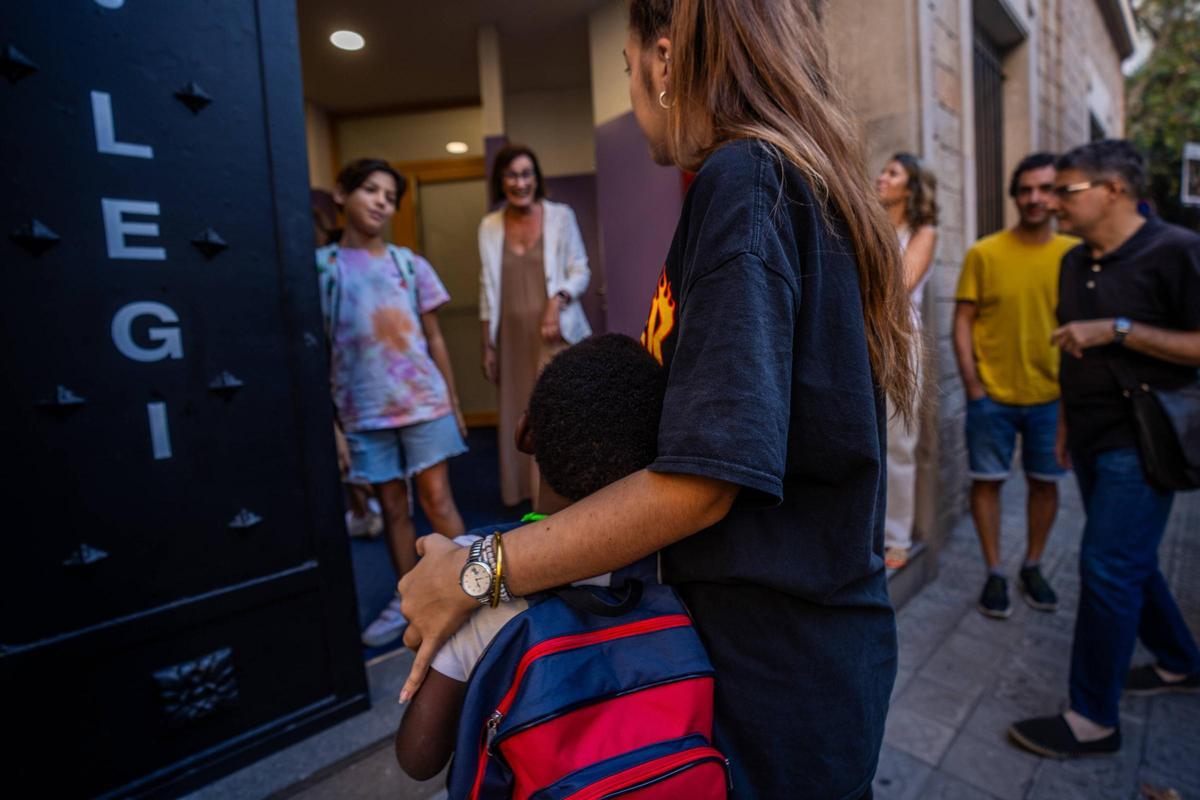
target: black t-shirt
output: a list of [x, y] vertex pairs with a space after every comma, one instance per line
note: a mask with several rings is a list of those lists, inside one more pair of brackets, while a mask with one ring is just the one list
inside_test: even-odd
[[[781, 162], [764, 144], [746, 139], [725, 144], [705, 161], [688, 192], [642, 339], [665, 366], [668, 378], [653, 472], [698, 474], [740, 485], [738, 501], [722, 521], [667, 548], [663, 554], [664, 578], [692, 595], [706, 587], [729, 602], [695, 604], [696, 623], [710, 648], [736, 649], [738, 636], [752, 636], [748, 617], [777, 618], [781, 609], [795, 608], [769, 642], [745, 642], [745, 650], [766, 656], [713, 653], [714, 663], [737, 663], [737, 675], [718, 673], [718, 730], [736, 731], [742, 751], [772, 753], [771, 775], [754, 775], [754, 791], [739, 796], [837, 796], [870, 780], [895, 667], [894, 623], [881, 553], [884, 506], [885, 413], [869, 362], [856, 258], [840, 221], [830, 225], [798, 170]], [[766, 704], [768, 718], [722, 719], [721, 713], [759, 715]], [[805, 741], [794, 748], [785, 743], [799, 731]]]
[[[1073, 321], [1123, 317], [1160, 328], [1188, 331], [1200, 330], [1200, 234], [1150, 218], [1116, 250], [1096, 260], [1085, 245], [1079, 245], [1064, 256], [1060, 273], [1058, 317], [1061, 324]], [[1170, 363], [1115, 344], [1085, 350], [1081, 359], [1064, 353], [1061, 360], [1060, 377], [1070, 450], [1083, 455], [1116, 448], [1136, 446], [1130, 407], [1110, 367], [1111, 359], [1123, 358], [1140, 381], [1156, 388], [1176, 388], [1196, 379], [1197, 368]]]

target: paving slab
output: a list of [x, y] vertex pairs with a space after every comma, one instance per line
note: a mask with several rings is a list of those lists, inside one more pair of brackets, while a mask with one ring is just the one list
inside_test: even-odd
[[[1024, 482], [1010, 480], [1002, 494], [1001, 558], [1010, 577], [1013, 611], [1009, 620], [992, 620], [976, 612], [975, 603], [986, 577], [971, 519], [963, 518], [943, 547], [938, 577], [898, 612], [902, 685], [894, 692], [875, 789], [878, 797], [969, 800], [1126, 800], [1139, 797], [1143, 783], [1159, 790], [1174, 788], [1183, 798], [1200, 798], [1200, 694], [1121, 698], [1123, 750], [1114, 756], [1063, 762], [1038, 758], [1015, 747], [1007, 738], [1007, 727], [1021, 718], [1057, 713], [1065, 708], [1075, 614], [1079, 596], [1078, 549], [1085, 518], [1073, 481], [1061, 484], [1060, 509], [1041, 567], [1060, 597], [1057, 613], [1031, 610], [1016, 592], [1015, 577], [1025, 551]], [[1160, 564], [1194, 633], [1200, 631], [1200, 491], [1178, 496], [1160, 553]], [[1144, 663], [1150, 655], [1139, 645], [1133, 663]]]

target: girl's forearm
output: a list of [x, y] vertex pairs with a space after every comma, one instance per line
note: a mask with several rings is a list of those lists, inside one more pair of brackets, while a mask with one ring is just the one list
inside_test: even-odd
[[634, 562], [719, 521], [729, 511], [739, 487], [713, 479], [681, 474], [663, 474], [642, 470], [608, 486], [544, 520], [504, 535], [506, 584], [515, 595], [523, 595], [608, 572]]

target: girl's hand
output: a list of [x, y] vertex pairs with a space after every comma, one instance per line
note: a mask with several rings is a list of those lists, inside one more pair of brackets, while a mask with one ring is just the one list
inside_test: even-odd
[[483, 350], [482, 369], [483, 374], [486, 380], [494, 385], [498, 385], [497, 357], [495, 347], [490, 345], [486, 345]]
[[335, 423], [334, 428], [336, 447], [338, 465], [340, 474], [344, 480], [349, 473], [351, 464], [350, 452], [345, 436], [339, 427]]
[[451, 540], [437, 533], [417, 539], [416, 549], [421, 558], [415, 567], [402, 577], [397, 588], [402, 598], [401, 609], [409, 623], [404, 635], [404, 644], [417, 652], [415, 660], [401, 692], [400, 703], [406, 702], [419, 689], [438, 650], [466, 621], [479, 604], [465, 594], [460, 585], [460, 575], [468, 555], [468, 548], [455, 545]]
[[560, 323], [561, 300], [556, 296], [550, 298], [544, 311], [541, 326], [541, 333], [543, 340], [547, 343], [556, 343], [561, 340]]
[[468, 430], [463, 413], [462, 412], [457, 401], [454, 401], [454, 413], [460, 434], [464, 440], [467, 438]]

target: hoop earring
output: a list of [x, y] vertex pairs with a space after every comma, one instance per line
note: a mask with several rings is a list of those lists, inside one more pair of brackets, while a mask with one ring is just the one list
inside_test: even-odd
[[666, 91], [664, 91], [659, 94], [658, 101], [659, 105], [664, 109], [670, 109], [671, 105], [666, 103], [664, 100], [665, 99]]

